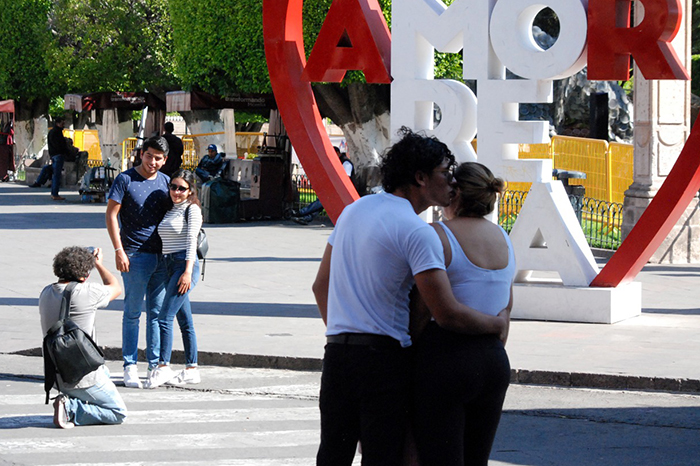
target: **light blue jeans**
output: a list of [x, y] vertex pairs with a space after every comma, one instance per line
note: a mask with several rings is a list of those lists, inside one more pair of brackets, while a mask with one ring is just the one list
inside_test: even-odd
[[127, 416], [127, 409], [113, 382], [109, 379], [109, 371], [104, 365], [102, 369], [108, 374], [103, 383], [84, 388], [68, 389], [60, 389], [61, 393], [67, 395], [66, 408], [68, 415], [68, 419], [76, 425], [113, 424], [121, 424]]
[[186, 294], [179, 294], [178, 287], [178, 282], [186, 267], [186, 251], [180, 251], [175, 253], [163, 255], [168, 278], [165, 296], [158, 320], [160, 331], [160, 364], [169, 364], [171, 359], [173, 340], [173, 319], [177, 315], [179, 325], [181, 330], [187, 366], [195, 366], [197, 362], [197, 344], [189, 298], [189, 294], [199, 281], [200, 275], [199, 259], [195, 260], [192, 275], [192, 286]]
[[129, 272], [122, 273], [125, 291], [123, 320], [122, 325], [122, 350], [124, 366], [136, 364], [138, 355], [138, 341], [140, 317], [145, 305], [146, 317], [146, 357], [150, 369], [157, 366], [160, 349], [160, 335], [158, 319], [165, 295], [166, 271], [162, 255], [150, 253], [135, 252], [128, 254], [130, 262]]

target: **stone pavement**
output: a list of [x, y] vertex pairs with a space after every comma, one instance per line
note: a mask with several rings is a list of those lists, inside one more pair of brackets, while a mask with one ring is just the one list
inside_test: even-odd
[[[165, 387], [149, 390], [118, 388], [128, 408], [127, 422], [119, 426], [90, 426], [64, 430], [53, 428], [52, 407], [43, 404], [42, 358], [0, 354], [0, 465], [176, 466], [301, 466], [313, 464], [319, 441], [319, 421], [318, 398], [320, 373], [316, 372], [228, 367], [201, 366], [202, 383], [179, 388]], [[697, 464], [700, 457], [700, 396], [685, 393], [569, 388], [516, 384], [508, 389], [501, 420], [489, 462], [490, 466], [563, 466], [684, 466]], [[107, 361], [114, 379], [120, 383], [121, 361]], [[356, 455], [353, 465], [361, 464], [361, 455]]]
[[[224, 225], [205, 225], [211, 245], [205, 278], [192, 293], [201, 364], [315, 370], [319, 368], [324, 346], [324, 329], [310, 289], [331, 225], [317, 222], [305, 227], [286, 221], [263, 221]], [[653, 389], [700, 392], [700, 306], [696, 300], [700, 274], [700, 265], [647, 265], [638, 278], [643, 288], [643, 315], [614, 325], [513, 321], [508, 348], [515, 381], [570, 386]], [[52, 256], [64, 246], [77, 245], [105, 247], [107, 266], [115, 270], [111, 246], [104, 224], [105, 204], [82, 204], [76, 191], [61, 192], [68, 201], [52, 202], [48, 189], [30, 189], [20, 184], [0, 183], [0, 318], [4, 324], [0, 330], [0, 353], [38, 354], [42, 338], [36, 305], [41, 288], [55, 280], [51, 268]], [[117, 300], [97, 316], [99, 341], [116, 360], [120, 357], [122, 300]], [[175, 350], [182, 350], [182, 343], [176, 339]], [[146, 345], [141, 334], [141, 349]]]

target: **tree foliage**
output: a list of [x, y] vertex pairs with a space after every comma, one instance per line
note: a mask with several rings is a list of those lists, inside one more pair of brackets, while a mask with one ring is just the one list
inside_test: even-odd
[[197, 89], [217, 95], [228, 95], [241, 92], [271, 92], [265, 56], [262, 26], [262, 0], [169, 0], [173, 31], [174, 58], [177, 77], [183, 89], [188, 90]]
[[0, 37], [4, 38], [0, 51], [0, 99], [12, 99], [29, 102], [41, 99], [45, 100], [51, 97], [57, 90], [57, 84], [49, 78], [48, 66], [46, 56], [53, 43], [51, 34], [47, 26], [47, 18], [51, 5], [51, 0], [0, 0]]
[[62, 84], [67, 92], [82, 93], [105, 91], [160, 91], [176, 88], [172, 68], [172, 48], [170, 20], [167, 6], [169, 0], [55, 0], [49, 21], [57, 44], [48, 57], [53, 79]]

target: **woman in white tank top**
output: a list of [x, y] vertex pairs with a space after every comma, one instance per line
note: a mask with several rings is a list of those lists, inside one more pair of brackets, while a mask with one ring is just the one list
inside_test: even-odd
[[[413, 426], [421, 466], [487, 465], [490, 452], [500, 418], [503, 403], [510, 378], [510, 367], [504, 344], [496, 335], [466, 335], [447, 331], [431, 321], [416, 341], [415, 396]], [[495, 315], [505, 309], [509, 312], [512, 306], [512, 284], [515, 273], [515, 262], [512, 246], [508, 237], [501, 227], [484, 218], [493, 211], [498, 194], [504, 190], [504, 181], [494, 176], [489, 169], [479, 163], [464, 163], [455, 170], [456, 195], [450, 206], [445, 209], [447, 221], [433, 225], [443, 244], [447, 270], [456, 300], [481, 312]]]

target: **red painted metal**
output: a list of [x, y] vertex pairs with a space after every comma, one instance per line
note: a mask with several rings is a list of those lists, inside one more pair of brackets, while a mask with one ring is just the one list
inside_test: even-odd
[[692, 130], [690, 136], [670, 173], [649, 205], [620, 247], [590, 285], [597, 287], [614, 287], [633, 280], [671, 231], [700, 188], [700, 125], [695, 124]]
[[263, 27], [266, 57], [273, 91], [289, 137], [318, 196], [331, 219], [334, 223], [345, 206], [353, 202], [359, 197], [334, 150], [325, 129], [309, 82], [302, 81], [301, 77], [305, 64], [305, 56], [303, 42], [302, 13], [303, 0], [263, 0]]
[[335, 0], [330, 8], [301, 78], [313, 82], [341, 82], [348, 70], [360, 70], [364, 72], [367, 82], [378, 83], [391, 83], [390, 33], [381, 9], [376, 0]]
[[680, 0], [641, 0], [644, 7], [644, 18], [638, 26], [630, 28], [630, 18], [631, 0], [590, 0], [588, 7], [588, 65], [587, 76], [589, 80], [629, 80], [630, 54], [646, 79], [676, 79], [689, 80], [690, 76], [679, 59], [670, 43], [676, 35], [681, 25], [682, 11]]
[[[272, 88], [289, 137], [319, 198], [334, 223], [345, 206], [360, 198], [344, 170], [334, 150], [326, 132], [309, 82], [301, 78], [306, 64], [303, 39], [302, 14], [303, 0], [263, 0], [263, 28], [266, 57]], [[333, 44], [343, 66], [351, 66], [356, 70], [365, 66], [377, 67], [376, 57], [363, 62], [365, 52], [377, 51], [382, 61], [384, 72], [379, 71], [378, 76], [388, 75], [387, 63], [389, 59], [390, 39], [383, 15], [379, 21], [376, 14], [382, 15], [376, 0], [348, 0], [337, 7], [336, 12], [342, 13], [352, 10], [354, 16], [344, 19], [355, 43], [356, 51], [352, 54], [337, 52], [337, 42]], [[337, 31], [337, 19], [327, 29], [330, 39]], [[332, 59], [325, 63], [334, 66], [340, 66]], [[365, 35], [367, 30], [371, 31], [371, 39]], [[323, 61], [319, 60], [319, 70], [323, 65]], [[370, 39], [374, 45], [370, 46]]]

